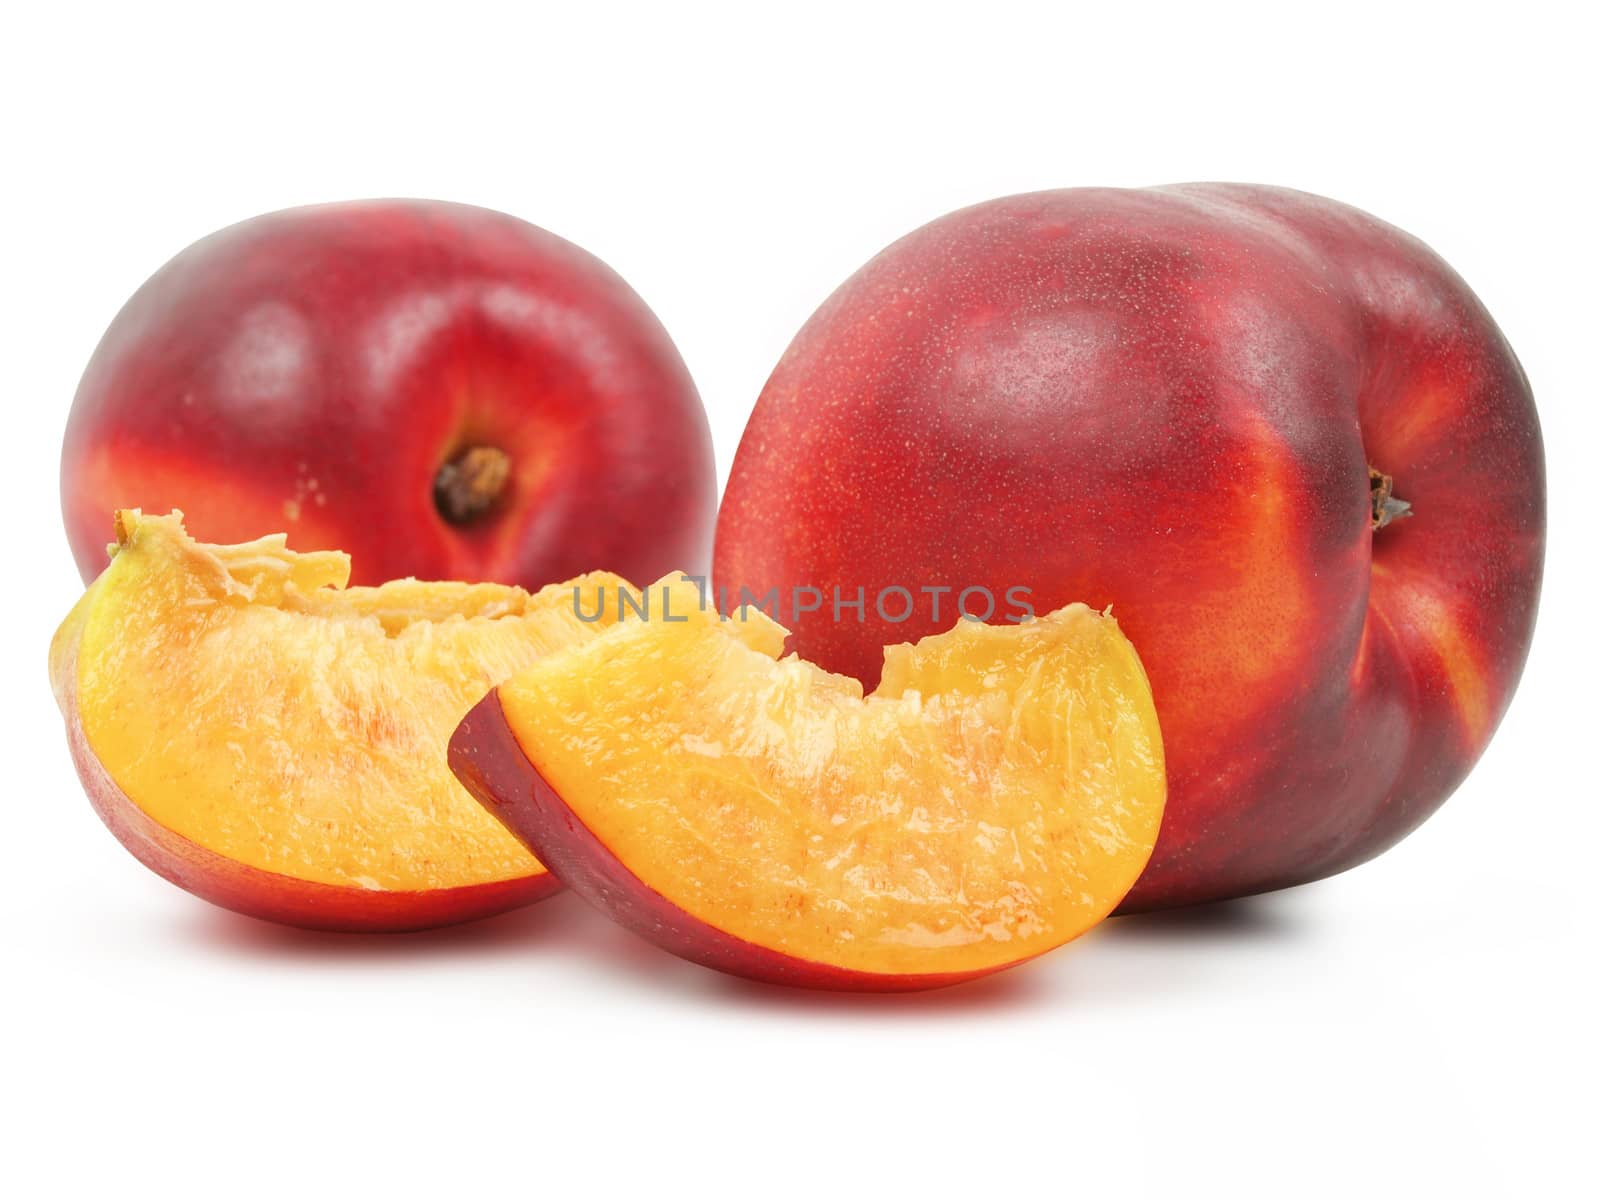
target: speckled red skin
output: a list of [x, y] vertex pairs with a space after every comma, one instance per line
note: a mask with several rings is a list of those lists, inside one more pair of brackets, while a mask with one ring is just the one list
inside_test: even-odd
[[93, 808], [118, 841], [150, 870], [194, 895], [244, 915], [314, 930], [348, 932], [405, 932], [457, 924], [506, 912], [547, 897], [562, 887], [551, 873], [478, 885], [414, 892], [380, 891], [310, 882], [247, 865], [213, 852], [151, 819], [112, 779], [90, 747], [76, 712], [75, 668], [69, 658], [60, 683], [60, 698], [73, 762]]
[[[107, 519], [114, 508], [181, 509], [199, 539], [232, 543], [286, 530], [295, 549], [336, 548], [350, 552], [358, 584], [409, 576], [513, 583], [532, 588], [596, 568], [643, 580], [708, 561], [717, 487], [707, 423], [690, 375], [659, 321], [620, 277], [585, 251], [532, 225], [487, 209], [427, 201], [368, 201], [290, 209], [233, 225], [190, 246], [155, 274], [115, 317], [86, 369], [68, 423], [61, 463], [63, 513], [73, 551], [85, 582], [104, 568]], [[475, 443], [495, 445], [512, 456], [511, 484], [491, 512], [465, 526], [448, 523], [435, 507], [432, 485], [442, 463]]]
[[903, 992], [938, 988], [1004, 970], [1027, 959], [984, 970], [935, 974], [875, 973], [846, 969], [795, 957], [728, 934], [677, 906], [639, 877], [595, 835], [530, 762], [506, 718], [497, 692], [492, 692], [468, 713], [450, 740], [449, 765], [463, 785], [518, 838], [567, 886], [617, 923], [674, 954], [726, 973], [768, 983], [825, 990]]
[[[1529, 385], [1507, 342], [1461, 279], [1422, 243], [1360, 211], [1300, 192], [1210, 183], [1144, 190], [1071, 190], [1010, 197], [951, 214], [895, 243], [844, 284], [800, 331], [763, 391], [733, 466], [716, 536], [715, 579], [728, 588], [935, 586], [1031, 587], [1038, 612], [1075, 600], [1113, 608], [1150, 674], [1167, 750], [1170, 799], [1157, 852], [1123, 911], [1220, 899], [1312, 881], [1371, 858], [1420, 825], [1465, 777], [1506, 709], [1528, 651], [1542, 570], [1545, 499], [1542, 441]], [[820, 612], [798, 618], [792, 647], [828, 668], [875, 680], [882, 646], [937, 631], [926, 604], [905, 624]], [[1372, 530], [1368, 465], [1389, 474], [1415, 515]]]

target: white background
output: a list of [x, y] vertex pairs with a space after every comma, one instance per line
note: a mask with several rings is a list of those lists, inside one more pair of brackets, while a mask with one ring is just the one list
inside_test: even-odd
[[[3, 30], [5, 446], [7, 450], [3, 1040], [0, 1187], [10, 1193], [621, 1193], [1059, 1193], [1129, 1195], [1593, 1194], [1595, 869], [1596, 337], [1593, 36], [1549, 7], [1301, 5], [930, 5], [540, 6], [292, 4], [12, 8]], [[1295, 185], [1363, 206], [1430, 241], [1475, 287], [1517, 348], [1538, 395], [1550, 457], [1550, 557], [1538, 636], [1517, 702], [1477, 771], [1434, 821], [1378, 862], [1311, 888], [1183, 915], [1118, 920], [1032, 967], [942, 994], [886, 1000], [791, 993], [725, 979], [636, 943], [568, 896], [477, 927], [404, 938], [339, 938], [282, 930], [209, 908], [145, 872], [103, 831], [78, 789], [44, 675], [46, 639], [79, 590], [56, 510], [58, 441], [78, 376], [106, 322], [145, 276], [198, 235], [266, 209], [370, 195], [437, 196], [507, 209], [587, 246], [628, 277], [670, 328], [704, 392], [724, 476], [749, 409], [787, 340], [825, 294], [886, 242], [950, 208], [1023, 189], [1228, 178]]]

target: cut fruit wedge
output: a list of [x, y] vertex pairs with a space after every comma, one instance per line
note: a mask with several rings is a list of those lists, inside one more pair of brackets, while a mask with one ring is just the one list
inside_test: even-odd
[[289, 924], [347, 930], [413, 929], [477, 918], [537, 900], [560, 886], [538, 861], [462, 790], [445, 765], [446, 742], [462, 715], [495, 684], [548, 652], [596, 637], [616, 609], [595, 620], [595, 596], [622, 583], [599, 573], [530, 593], [514, 587], [401, 580], [376, 588], [345, 588], [350, 559], [338, 552], [293, 553], [280, 535], [233, 547], [198, 544], [185, 534], [179, 514], [157, 518], [126, 510], [116, 516], [112, 562], [70, 614], [51, 644], [51, 676], [81, 779], [102, 819], [137, 858], [169, 880], [224, 907]]
[[943, 985], [1017, 964], [1072, 939], [1108, 915], [1137, 879], [1155, 844], [1166, 795], [1161, 738], [1149, 686], [1135, 651], [1112, 619], [1079, 604], [1009, 628], [962, 621], [950, 632], [887, 649], [881, 685], [865, 698], [858, 683], [781, 653], [785, 631], [757, 610], [720, 618], [686, 581], [647, 589], [656, 611], [645, 620], [628, 616], [596, 637], [522, 669], [470, 711], [450, 743], [450, 762], [458, 777], [568, 885], [627, 927], [685, 958], [749, 978], [826, 988], [902, 990]]

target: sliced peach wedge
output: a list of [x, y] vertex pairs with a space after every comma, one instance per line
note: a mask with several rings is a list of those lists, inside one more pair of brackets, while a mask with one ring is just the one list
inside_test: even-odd
[[279, 535], [232, 547], [198, 544], [185, 534], [179, 513], [158, 518], [126, 510], [116, 515], [112, 561], [61, 626], [51, 647], [51, 676], [81, 779], [102, 819], [134, 855], [162, 876], [223, 907], [295, 925], [346, 930], [409, 930], [490, 915], [540, 898], [560, 886], [538, 861], [462, 790], [445, 765], [446, 741], [462, 716], [491, 686], [550, 651], [594, 637], [608, 619], [580, 620], [581, 598], [620, 584], [612, 575], [591, 575], [532, 594], [505, 586], [405, 581], [345, 589], [350, 559], [340, 552], [292, 553]]
[[721, 617], [687, 580], [647, 588], [654, 609], [519, 670], [471, 710], [449, 743], [456, 776], [567, 884], [624, 925], [687, 959], [755, 979], [832, 989], [905, 990], [944, 985], [1017, 964], [1074, 938], [1109, 914], [1137, 879], [1154, 846], [1166, 797], [1162, 744], [1148, 683], [1136, 653], [1111, 617], [1077, 604], [1023, 624], [1001, 627], [962, 621], [949, 632], [886, 650], [882, 683], [867, 697], [856, 682], [781, 653], [785, 631], [758, 610]]

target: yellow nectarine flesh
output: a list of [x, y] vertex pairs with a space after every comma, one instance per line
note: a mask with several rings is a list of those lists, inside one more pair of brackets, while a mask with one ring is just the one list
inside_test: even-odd
[[[1071, 939], [1106, 916], [1136, 881], [1154, 846], [1166, 797], [1162, 746], [1149, 686], [1135, 651], [1112, 618], [1078, 604], [1018, 625], [993, 626], [962, 620], [949, 632], [887, 649], [881, 685], [865, 697], [858, 682], [781, 653], [785, 630], [753, 608], [722, 618], [683, 582], [657, 584], [654, 619], [620, 621], [598, 636], [519, 670], [496, 693], [504, 721], [540, 781], [574, 815], [532, 812], [519, 794], [500, 813], [570, 883], [677, 951], [740, 974], [826, 986], [931, 985], [1012, 965]], [[472, 774], [468, 720], [451, 748], [464, 778]], [[620, 862], [633, 882], [586, 859], [598, 853]], [[664, 595], [676, 619], [659, 618]]]
[[485, 912], [469, 890], [544, 875], [543, 866], [464, 791], [446, 768], [445, 746], [461, 715], [493, 685], [550, 651], [593, 637], [606, 621], [579, 621], [573, 591], [617, 586], [615, 576], [591, 575], [532, 594], [510, 586], [405, 581], [346, 589], [350, 559], [338, 552], [294, 553], [279, 535], [232, 547], [198, 544], [185, 534], [179, 514], [161, 517], [119, 512], [112, 561], [66, 620], [52, 645], [52, 680], [81, 754], [79, 766], [96, 799], [109, 824], [128, 842], [112, 804], [132, 803], [134, 822], [153, 821], [159, 859], [176, 843], [179, 863], [148, 862], [181, 883], [229, 862], [255, 874], [211, 888], [204, 878], [190, 888], [257, 914], [326, 926], [367, 927], [363, 911], [313, 888], [304, 913], [297, 898], [254, 900], [286, 880], [374, 894], [458, 892], [468, 899], [436, 909], [423, 903], [411, 914], [392, 905], [373, 916], [372, 926], [405, 927]]

